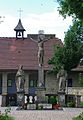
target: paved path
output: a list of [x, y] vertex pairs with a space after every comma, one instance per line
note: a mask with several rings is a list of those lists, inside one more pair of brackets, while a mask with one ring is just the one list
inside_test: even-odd
[[[77, 116], [81, 113], [83, 112], [83, 108], [63, 108], [63, 110], [38, 110], [40, 111], [36, 110], [16, 110], [16, 108], [14, 107], [12, 107], [10, 115], [14, 117], [15, 119], [16, 120], [72, 120], [73, 117]], [[4, 109], [6, 108], [1, 108], [1, 111], [4, 112]]]

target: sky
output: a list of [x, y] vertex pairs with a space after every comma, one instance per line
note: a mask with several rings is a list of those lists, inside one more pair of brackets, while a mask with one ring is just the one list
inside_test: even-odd
[[[37, 34], [39, 30], [44, 30], [44, 33], [47, 34], [55, 34], [56, 36], [57, 37], [63, 41], [64, 39], [64, 31], [65, 33], [68, 29], [71, 24], [72, 26], [72, 18], [70, 17], [68, 17], [64, 20], [62, 16], [60, 14], [59, 16], [58, 7], [59, 6], [58, 3], [55, 1], [57, 0], [0, 0], [0, 17], [1, 15], [0, 20], [4, 22], [0, 22], [0, 37], [15, 37], [15, 33], [14, 29], [16, 26], [18, 22], [19, 18], [21, 18], [22, 23], [25, 29], [26, 29], [25, 36], [26, 38], [27, 34]], [[20, 8], [22, 11], [23, 12], [19, 12]]]

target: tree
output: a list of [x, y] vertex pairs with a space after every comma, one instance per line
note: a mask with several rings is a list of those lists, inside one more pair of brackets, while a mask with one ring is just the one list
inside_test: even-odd
[[54, 46], [54, 54], [52, 58], [48, 61], [48, 64], [52, 64], [53, 66], [53, 68], [52, 73], [53, 71], [56, 75], [57, 74], [63, 64], [63, 58], [64, 54], [63, 49], [64, 51], [63, 47], [62, 47], [58, 45], [56, 46]]
[[72, 16], [78, 18], [79, 20], [83, 20], [83, 0], [57, 0], [60, 6], [59, 9], [59, 13], [64, 17], [66, 17], [68, 14], [68, 16]]
[[80, 61], [81, 58], [83, 58], [83, 48], [82, 50], [83, 44], [82, 42], [83, 38], [83, 29], [82, 22], [75, 21], [73, 24], [74, 25], [70, 27], [70, 28], [65, 35], [64, 44], [65, 42], [64, 47], [64, 52], [65, 56], [64, 60], [65, 64], [65, 69], [68, 71], [72, 70], [71, 69], [76, 67]]
[[68, 16], [72, 16], [74, 17], [73, 24], [65, 34], [64, 43], [63, 47], [57, 46], [54, 47], [54, 55], [48, 62], [49, 64], [53, 64], [54, 67], [53, 68], [54, 73], [57, 73], [61, 67], [62, 66], [64, 66], [64, 68], [67, 72], [71, 71], [71, 69], [76, 67], [80, 61], [81, 58], [83, 58], [83, 48], [82, 50], [83, 44], [83, 0], [57, 0], [60, 6], [59, 8], [59, 12], [65, 19], [68, 14]]
[[53, 71], [56, 73], [60, 70], [61, 66], [64, 66], [64, 69], [68, 72], [73, 68], [75, 68], [78, 64], [80, 60], [83, 56], [83, 50], [82, 48], [83, 44], [81, 43], [83, 39], [83, 35], [82, 32], [83, 34], [83, 29], [82, 22], [74, 21], [73, 26], [70, 26], [69, 31], [68, 29], [67, 33], [65, 33], [64, 45], [63, 47], [57, 46], [54, 47], [54, 55], [48, 62], [49, 64], [53, 64], [54, 68], [53, 66]]

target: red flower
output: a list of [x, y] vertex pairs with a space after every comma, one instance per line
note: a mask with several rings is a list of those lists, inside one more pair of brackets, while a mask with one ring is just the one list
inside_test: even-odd
[[54, 104], [53, 107], [53, 109], [59, 109], [60, 108], [60, 104]]

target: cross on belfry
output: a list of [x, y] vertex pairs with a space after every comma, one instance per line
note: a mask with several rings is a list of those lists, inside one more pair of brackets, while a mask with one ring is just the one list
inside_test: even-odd
[[21, 19], [21, 13], [24, 11], [22, 10], [21, 9], [21, 8], [18, 10], [20, 19]]

